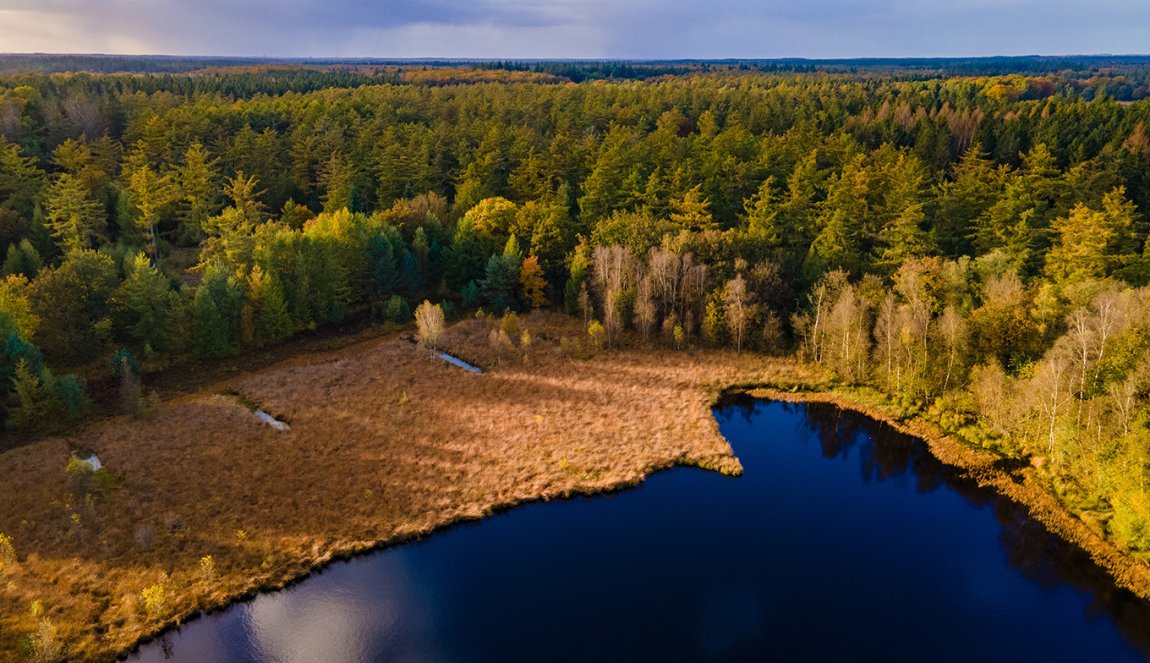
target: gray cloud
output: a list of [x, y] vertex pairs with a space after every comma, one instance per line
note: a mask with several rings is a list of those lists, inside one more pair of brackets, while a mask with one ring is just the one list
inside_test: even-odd
[[712, 0], [708, 2], [666, 2], [643, 0], [253, 0], [0, 0], [0, 51], [99, 52], [141, 52], [187, 54], [314, 56], [455, 57], [814, 57], [972, 55], [1040, 53], [1129, 53], [1146, 51], [1150, 40], [1150, 4], [1142, 0], [949, 0]]

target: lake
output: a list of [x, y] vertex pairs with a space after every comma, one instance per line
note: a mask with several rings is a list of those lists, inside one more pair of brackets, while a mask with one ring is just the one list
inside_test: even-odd
[[791, 404], [734, 398], [715, 409], [716, 420], [746, 470], [740, 478], [685, 467], [657, 473], [637, 488], [610, 495], [527, 505], [485, 520], [440, 531], [423, 540], [337, 563], [287, 589], [200, 618], [142, 648], [131, 660], [323, 662], [354, 661], [584, 661], [640, 660], [709, 661], [1142, 661], [1150, 658], [1150, 604], [1115, 586], [1086, 554], [1049, 534], [1018, 506], [978, 487], [933, 459], [922, 442], [865, 417], [823, 404]]

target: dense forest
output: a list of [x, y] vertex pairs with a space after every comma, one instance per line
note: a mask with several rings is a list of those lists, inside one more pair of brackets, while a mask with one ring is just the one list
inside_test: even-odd
[[248, 66], [172, 74], [13, 74], [0, 79], [0, 371], [7, 428], [27, 430], [82, 419], [89, 405], [82, 376], [122, 374], [274, 344], [299, 331], [354, 317], [405, 322], [423, 299], [442, 302], [448, 317], [554, 307], [583, 318], [589, 334], [569, 341], [574, 353], [626, 342], [792, 354], [824, 366], [841, 385], [877, 388], [905, 414], [925, 417], [972, 444], [1031, 459], [1066, 505], [1131, 551], [1150, 551], [1150, 247], [1150, 66], [1138, 61], [1022, 60], [985, 62], [986, 72], [936, 73], [920, 65], [709, 64], [513, 63], [476, 66]]

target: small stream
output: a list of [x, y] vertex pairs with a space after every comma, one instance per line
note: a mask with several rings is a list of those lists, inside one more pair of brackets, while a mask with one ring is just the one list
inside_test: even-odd
[[524, 506], [486, 520], [437, 533], [424, 540], [338, 563], [294, 586], [201, 618], [142, 648], [131, 660], [300, 662], [327, 661], [1144, 661], [1150, 656], [1150, 604], [1116, 587], [1086, 554], [1049, 534], [1016, 505], [961, 478], [931, 457], [924, 444], [871, 419], [827, 405], [742, 400], [716, 408], [715, 417], [746, 470], [739, 479], [685, 467], [656, 474], [638, 488], [606, 496]]

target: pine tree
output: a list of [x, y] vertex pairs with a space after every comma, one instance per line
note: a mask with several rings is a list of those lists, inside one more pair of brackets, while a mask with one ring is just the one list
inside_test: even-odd
[[257, 342], [262, 345], [278, 342], [292, 333], [292, 324], [286, 300], [280, 280], [273, 274], [264, 273], [257, 265], [249, 277], [249, 286], [250, 296], [256, 305], [255, 327]]
[[132, 202], [137, 212], [136, 223], [138, 228], [147, 233], [151, 244], [151, 254], [153, 262], [158, 264], [160, 259], [159, 250], [159, 233], [158, 224], [168, 215], [170, 208], [181, 198], [181, 192], [170, 174], [159, 174], [145, 163], [130, 173], [128, 187]]
[[175, 332], [175, 309], [179, 296], [171, 288], [170, 281], [155, 268], [144, 254], [139, 253], [125, 260], [125, 278], [112, 297], [112, 305], [117, 314], [120, 329], [124, 331], [130, 339], [156, 350], [168, 350], [173, 348], [177, 338]]
[[768, 178], [760, 187], [756, 194], [744, 202], [744, 209], [746, 224], [748, 231], [763, 238], [769, 245], [776, 246], [781, 244], [784, 232], [779, 223], [781, 207], [774, 190], [774, 178]]
[[682, 196], [673, 200], [671, 206], [670, 220], [680, 227], [690, 231], [696, 232], [716, 229], [717, 225], [710, 212], [710, 202], [704, 198], [701, 192], [701, 185], [695, 185]]
[[203, 239], [205, 221], [218, 211], [218, 196], [219, 159], [210, 157], [206, 149], [197, 141], [189, 147], [184, 156], [184, 163], [179, 167], [176, 177], [183, 204], [180, 213], [180, 239], [194, 245]]
[[44, 425], [51, 420], [50, 416], [52, 391], [52, 384], [46, 378], [50, 375], [45, 371], [35, 371], [24, 358], [17, 360], [12, 381], [13, 406], [9, 411], [9, 426], [20, 429], [31, 429]]
[[368, 245], [369, 255], [369, 280], [370, 296], [373, 301], [382, 303], [392, 295], [396, 287], [398, 275], [398, 266], [394, 254], [393, 245], [398, 238], [389, 238], [384, 231], [378, 231], [372, 235]]
[[105, 236], [106, 223], [103, 217], [103, 211], [99, 203], [91, 199], [87, 189], [77, 177], [67, 173], [62, 173], [50, 188], [46, 202], [48, 226], [52, 236], [66, 255], [90, 248]]
[[321, 198], [324, 212], [334, 212], [344, 209], [351, 210], [354, 193], [354, 187], [352, 179], [354, 173], [351, 167], [340, 152], [334, 152], [320, 171], [320, 182], [324, 190]]
[[907, 258], [931, 255], [937, 251], [930, 233], [922, 228], [925, 217], [921, 204], [916, 203], [906, 208], [896, 217], [885, 225], [880, 234], [883, 247], [878, 263], [887, 273], [893, 273]]
[[859, 264], [859, 256], [851, 226], [844, 213], [834, 213], [812, 243], [804, 267], [804, 274], [811, 282], [826, 272], [839, 269], [850, 271], [858, 270]]

